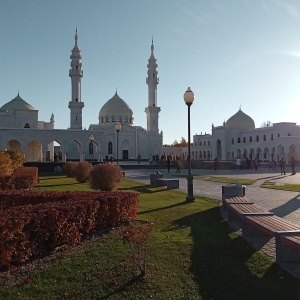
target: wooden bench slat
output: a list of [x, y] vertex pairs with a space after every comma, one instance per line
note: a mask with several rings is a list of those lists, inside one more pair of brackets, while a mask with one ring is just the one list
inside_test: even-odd
[[300, 227], [289, 222], [277, 216], [273, 215], [274, 216], [243, 216], [243, 222], [245, 223], [249, 223], [253, 226], [259, 227], [260, 229], [264, 231], [268, 234], [272, 236], [275, 236], [275, 232], [278, 231], [282, 231], [299, 230], [300, 228]]
[[228, 203], [228, 208], [232, 211], [236, 213], [243, 214], [241, 213], [246, 213], [259, 212], [265, 213], [269, 212], [265, 209], [255, 204], [249, 203]]

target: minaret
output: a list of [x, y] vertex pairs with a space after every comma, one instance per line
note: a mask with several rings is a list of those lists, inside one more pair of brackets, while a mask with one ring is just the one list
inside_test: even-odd
[[148, 61], [148, 76], [146, 80], [146, 82], [148, 86], [148, 107], [144, 108], [147, 115], [147, 131], [150, 132], [155, 133], [153, 132], [158, 133], [159, 130], [158, 125], [158, 120], [159, 116], [158, 115], [160, 111], [160, 107], [157, 107], [157, 86], [159, 82], [159, 80], [157, 76], [158, 75], [157, 68], [156, 58], [154, 56], [154, 50], [153, 39], [152, 37], [151, 51], [151, 55]]
[[70, 56], [71, 60], [71, 67], [69, 71], [69, 75], [71, 78], [71, 89], [72, 97], [68, 107], [70, 108], [70, 130], [82, 130], [82, 108], [84, 107], [84, 103], [81, 100], [81, 79], [83, 76], [83, 72], [81, 68], [82, 66], [81, 60], [82, 60], [81, 52], [77, 44], [78, 40], [77, 29], [76, 27], [75, 41], [75, 45]]

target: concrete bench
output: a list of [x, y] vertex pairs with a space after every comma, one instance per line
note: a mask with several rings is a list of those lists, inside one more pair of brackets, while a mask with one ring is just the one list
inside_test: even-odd
[[276, 255], [276, 262], [280, 264], [288, 262], [300, 262], [300, 226], [296, 225], [277, 216], [273, 215], [262, 215], [264, 214], [257, 215], [254, 214], [250, 215], [243, 215], [242, 236], [244, 237], [251, 236], [255, 236], [255, 237], [264, 235], [271, 237], [275, 237]]
[[255, 213], [260, 213], [265, 215], [267, 214], [274, 215], [274, 214], [259, 206], [250, 202], [236, 203], [231, 202], [227, 204], [228, 209], [227, 210], [227, 217], [228, 221], [232, 221], [236, 223], [239, 223], [239, 225], [242, 225], [242, 221], [243, 215], [247, 215]]
[[179, 187], [179, 180], [177, 179], [168, 179], [160, 178], [156, 180], [156, 186], [166, 186], [168, 190], [169, 189], [178, 189]]
[[300, 263], [300, 230], [293, 230], [291, 231], [277, 231], [275, 232], [276, 254], [276, 262], [280, 264], [283, 263], [290, 262], [295, 263]]
[[241, 185], [237, 186], [237, 185], [235, 186], [222, 186], [222, 199], [234, 197], [239, 196], [245, 196], [245, 190], [246, 186], [245, 185]]
[[295, 231], [300, 230], [299, 226], [294, 224], [275, 215], [269, 214], [271, 213], [266, 214], [262, 213], [251, 213], [247, 214], [243, 214], [242, 236], [253, 236], [266, 235], [271, 237], [275, 237], [275, 233], [278, 231]]
[[163, 177], [163, 174], [159, 173], [160, 174], [155, 173], [154, 174], [150, 174], [150, 185], [152, 186], [156, 186], [157, 182], [157, 178], [158, 179]]

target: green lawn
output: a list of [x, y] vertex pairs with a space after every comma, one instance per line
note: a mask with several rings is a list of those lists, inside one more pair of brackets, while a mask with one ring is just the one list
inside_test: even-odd
[[[61, 259], [47, 269], [33, 275], [29, 275], [31, 282], [8, 287], [0, 287], [0, 299], [146, 299], [282, 299], [300, 299], [300, 288], [299, 281], [280, 269], [274, 262], [261, 252], [253, 250], [243, 239], [229, 228], [222, 218], [220, 213], [219, 202], [207, 198], [197, 197], [195, 202], [187, 204], [185, 200], [186, 194], [163, 188], [154, 188], [144, 185], [124, 180], [119, 186], [119, 190], [130, 191], [136, 191], [140, 193], [139, 213], [137, 219], [154, 223], [154, 234], [150, 245], [146, 276], [145, 280], [138, 280], [132, 275], [132, 270], [125, 258], [127, 248], [122, 242], [120, 236], [120, 229], [117, 228], [101, 238], [97, 238], [72, 253], [61, 253]], [[89, 189], [88, 185], [78, 184], [65, 177], [41, 178], [39, 188], [45, 189], [60, 190], [70, 189], [85, 190]]]
[[228, 183], [235, 183], [236, 181], [240, 181], [238, 182], [243, 185], [248, 185], [252, 184], [257, 180], [255, 180], [240, 178], [224, 177], [214, 176], [196, 175], [195, 178], [196, 179], [211, 181], [217, 182]]
[[276, 185], [276, 183], [271, 181], [265, 181], [262, 185], [261, 187], [266, 188], [281, 190], [287, 191], [291, 191], [298, 192], [300, 193], [300, 185], [298, 184], [284, 184]]

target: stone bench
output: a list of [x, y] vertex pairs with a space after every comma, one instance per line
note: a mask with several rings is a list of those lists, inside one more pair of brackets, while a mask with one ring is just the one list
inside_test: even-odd
[[150, 174], [150, 185], [152, 186], [156, 186], [157, 184], [157, 179], [159, 179], [163, 177], [163, 174], [159, 173], [160, 174], [155, 173], [154, 174]]
[[168, 190], [169, 189], [178, 189], [179, 187], [179, 180], [177, 179], [168, 179], [160, 178], [156, 180], [156, 186], [166, 186]]
[[294, 230], [290, 231], [278, 231], [275, 233], [276, 251], [276, 261], [277, 263], [294, 262], [299, 263], [300, 261], [300, 230]]

